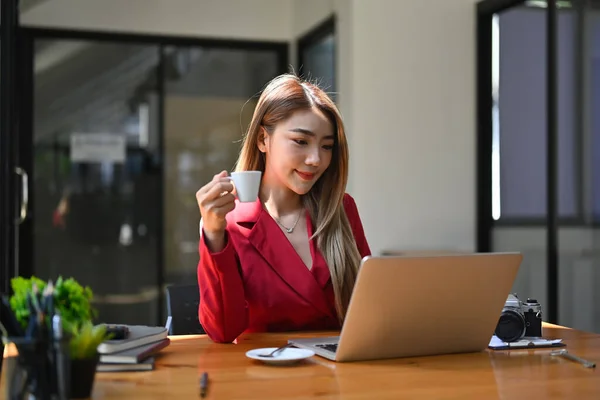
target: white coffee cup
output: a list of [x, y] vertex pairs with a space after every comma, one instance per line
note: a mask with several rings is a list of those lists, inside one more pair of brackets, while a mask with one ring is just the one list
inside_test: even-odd
[[231, 178], [235, 187], [236, 194], [240, 202], [253, 202], [257, 199], [262, 175], [261, 171], [240, 171], [231, 173]]

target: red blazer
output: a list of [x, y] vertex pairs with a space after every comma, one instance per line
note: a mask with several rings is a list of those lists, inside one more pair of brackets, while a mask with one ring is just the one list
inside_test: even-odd
[[[334, 293], [327, 265], [314, 240], [309, 243], [313, 260], [312, 270], [307, 268], [274, 219], [263, 208], [258, 199], [255, 203], [237, 203], [235, 209], [227, 215], [226, 246], [221, 252], [211, 254], [202, 236], [199, 243], [200, 259], [197, 272], [200, 295], [199, 319], [208, 336], [215, 342], [231, 342], [244, 332], [322, 330], [336, 330], [340, 328], [334, 305]], [[362, 258], [371, 254], [355, 202], [351, 196], [346, 193], [343, 203]], [[314, 228], [307, 213], [308, 236], [312, 235]]]

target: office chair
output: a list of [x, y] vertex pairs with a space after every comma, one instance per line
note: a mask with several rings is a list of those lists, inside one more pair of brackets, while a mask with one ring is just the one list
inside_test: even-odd
[[167, 306], [168, 314], [171, 318], [171, 325], [169, 331], [169, 335], [200, 334], [204, 334], [205, 332], [198, 319], [199, 296], [199, 289], [197, 284], [189, 285], [170, 285], [166, 288], [167, 296]]

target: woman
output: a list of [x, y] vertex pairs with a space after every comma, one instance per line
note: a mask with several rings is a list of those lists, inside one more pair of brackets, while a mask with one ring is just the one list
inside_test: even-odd
[[263, 172], [258, 199], [253, 203], [240, 203], [235, 198], [234, 188], [225, 170], [199, 190], [196, 195], [201, 215], [200, 261], [198, 267], [198, 279], [200, 294], [199, 319], [210, 338], [217, 342], [231, 342], [244, 332], [319, 330], [339, 329], [344, 318], [362, 257], [369, 255], [370, 251], [355, 202], [345, 191], [348, 177], [348, 146], [341, 117], [334, 103], [321, 89], [292, 75], [285, 74], [274, 79], [266, 87], [260, 97], [236, 165], [236, 171], [259, 170]]

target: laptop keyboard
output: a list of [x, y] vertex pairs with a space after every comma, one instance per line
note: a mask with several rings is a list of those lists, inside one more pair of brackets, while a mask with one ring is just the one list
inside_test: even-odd
[[322, 348], [324, 349], [335, 353], [337, 351], [338, 345], [339, 344], [316, 344], [316, 347]]

